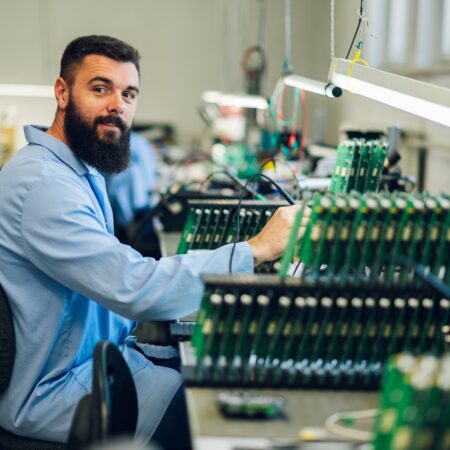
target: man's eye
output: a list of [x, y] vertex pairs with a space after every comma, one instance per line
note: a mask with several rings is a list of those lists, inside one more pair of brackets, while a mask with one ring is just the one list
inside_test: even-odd
[[136, 93], [133, 91], [125, 91], [123, 94], [123, 96], [127, 99], [132, 100], [136, 98]]
[[101, 94], [106, 92], [106, 88], [103, 86], [97, 86], [93, 88], [94, 92]]

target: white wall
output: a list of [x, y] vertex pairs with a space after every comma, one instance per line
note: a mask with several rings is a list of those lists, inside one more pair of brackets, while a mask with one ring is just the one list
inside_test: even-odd
[[[167, 121], [175, 124], [181, 134], [197, 135], [204, 127], [196, 112], [202, 90], [211, 89], [243, 89], [240, 59], [245, 48], [257, 42], [258, 0], [108, 0], [0, 0], [0, 82], [35, 83], [52, 84], [58, 74], [60, 56], [66, 44], [75, 37], [86, 34], [110, 34], [135, 45], [142, 53], [142, 90], [136, 120]], [[267, 13], [268, 21], [266, 36], [269, 63], [266, 85], [268, 96], [280, 72], [284, 56], [283, 27], [283, 1], [269, 0]], [[293, 30], [294, 65], [310, 71], [313, 48], [308, 45], [308, 38], [313, 26], [314, 2], [304, 2], [304, 11], [294, 7]], [[27, 114], [21, 105], [20, 122], [24, 117], [35, 122], [48, 122], [53, 115], [41, 101], [29, 101], [42, 107], [42, 116]], [[0, 97], [0, 106], [12, 100]], [[243, 25], [237, 31], [233, 23]]]
[[[223, 69], [220, 64], [222, 35], [220, 31], [220, 19], [219, 8], [213, 6], [215, 2], [197, 0], [181, 1], [131, 0], [127, 2], [115, 0], [80, 1], [60, 0], [0, 0], [0, 60], [2, 64], [0, 82], [39, 83], [52, 84], [58, 74], [60, 57], [66, 44], [75, 37], [87, 34], [110, 34], [129, 42], [140, 49], [142, 56], [142, 94], [137, 115], [138, 120], [160, 120], [173, 122], [185, 131], [198, 130], [199, 122], [195, 115], [195, 109], [200, 93], [205, 86], [218, 84]], [[41, 116], [48, 120], [48, 111]]]

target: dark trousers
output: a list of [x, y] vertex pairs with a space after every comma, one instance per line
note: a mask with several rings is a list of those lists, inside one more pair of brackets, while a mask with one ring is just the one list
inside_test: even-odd
[[[191, 450], [191, 441], [189, 429], [187, 410], [185, 397], [184, 386], [181, 386], [174, 396], [165, 413], [152, 438], [151, 442], [157, 444], [165, 450]], [[180, 372], [180, 358], [174, 358], [166, 359], [148, 358], [156, 365], [163, 366], [171, 368]]]

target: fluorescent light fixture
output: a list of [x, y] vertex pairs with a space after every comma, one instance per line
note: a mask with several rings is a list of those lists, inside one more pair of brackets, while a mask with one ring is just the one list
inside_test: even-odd
[[203, 92], [201, 97], [204, 103], [211, 103], [218, 104], [223, 94], [221, 92], [215, 91], [206, 91], [204, 92]]
[[339, 58], [334, 58], [330, 66], [329, 79], [332, 83], [350, 92], [355, 93], [441, 124], [450, 127], [450, 89], [401, 76], [357, 64], [350, 66], [351, 61]]
[[37, 85], [15, 84], [0, 84], [0, 96], [30, 97], [54, 97], [54, 87], [47, 85]]
[[326, 83], [294, 74], [283, 77], [283, 80], [286, 85], [304, 90], [318, 94], [327, 96], [332, 98], [336, 98], [341, 96], [342, 92], [341, 88], [333, 85], [332, 83]]
[[205, 91], [202, 95], [202, 100], [206, 103], [212, 103], [216, 104], [220, 106], [225, 106], [245, 108], [254, 109], [260, 109], [264, 110], [268, 109], [268, 101], [264, 97], [260, 96], [244, 94], [235, 94], [223, 93], [216, 91]]

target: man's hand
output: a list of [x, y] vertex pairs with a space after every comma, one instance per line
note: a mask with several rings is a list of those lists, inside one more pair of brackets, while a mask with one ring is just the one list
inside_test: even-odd
[[[271, 218], [260, 232], [255, 236], [248, 240], [248, 242], [252, 249], [255, 260], [255, 266], [264, 262], [273, 260], [279, 258], [282, 254], [288, 242], [292, 225], [298, 212], [303, 207], [300, 205], [293, 205], [291, 206], [281, 207], [277, 209]], [[302, 219], [302, 226], [310, 212], [309, 208], [305, 208], [304, 216]]]

